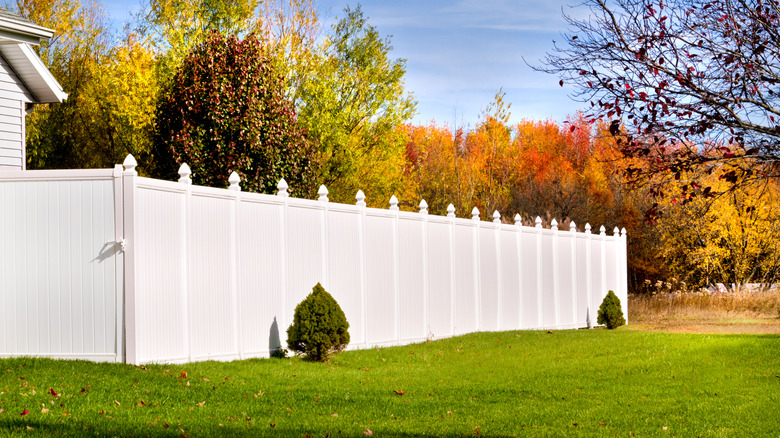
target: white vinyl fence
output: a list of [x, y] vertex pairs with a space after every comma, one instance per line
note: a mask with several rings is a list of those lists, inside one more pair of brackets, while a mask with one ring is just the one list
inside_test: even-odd
[[319, 281], [338, 301], [350, 322], [351, 348], [402, 344], [478, 331], [579, 328], [595, 325], [596, 310], [609, 289], [617, 292], [627, 316], [626, 233], [583, 232], [502, 224], [497, 211], [492, 222], [481, 221], [475, 208], [472, 220], [429, 215], [422, 200], [420, 212], [401, 212], [393, 196], [389, 209], [366, 208], [362, 192], [358, 192], [356, 205], [329, 203], [323, 186], [319, 201], [289, 198], [284, 180], [277, 196], [241, 192], [237, 175], [232, 176], [229, 190], [192, 185], [186, 165], [181, 166], [179, 183], [136, 176], [134, 159], [127, 157], [124, 169], [83, 171], [0, 171], [0, 313], [0, 355], [35, 355], [144, 363], [267, 357], [271, 351], [286, 346], [286, 332], [296, 306]]

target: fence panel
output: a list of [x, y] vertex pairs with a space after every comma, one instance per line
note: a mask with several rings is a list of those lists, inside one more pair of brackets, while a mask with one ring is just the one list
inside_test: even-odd
[[266, 195], [247, 196], [242, 194], [239, 208], [238, 257], [238, 289], [241, 353], [243, 357], [265, 356], [280, 348], [286, 348], [286, 333], [287, 325], [282, 324], [282, 316], [286, 313], [284, 265], [283, 261], [284, 247], [284, 239], [282, 221], [283, 204]]
[[501, 301], [499, 307], [501, 322], [500, 330], [514, 330], [524, 326], [521, 318], [522, 310], [521, 296], [522, 292], [520, 250], [518, 243], [519, 231], [517, 226], [510, 227], [506, 226], [501, 228], [500, 237], [500, 252], [499, 256], [500, 270], [500, 279]]
[[138, 345], [137, 356], [139, 361], [183, 361], [190, 360], [188, 306], [189, 293], [188, 288], [187, 228], [188, 220], [186, 187], [175, 183], [164, 182], [143, 178], [137, 178], [137, 187], [135, 191], [135, 202], [138, 214], [134, 218], [135, 226], [140, 232], [135, 235], [132, 244], [137, 260], [135, 282], [137, 291], [134, 309], [139, 320], [144, 322], [136, 327], [135, 336]]
[[455, 334], [463, 334], [478, 330], [478, 324], [477, 317], [479, 310], [476, 300], [477, 296], [476, 261], [475, 223], [469, 221], [457, 220], [455, 225], [454, 234], [455, 301]]
[[434, 338], [453, 336], [453, 314], [452, 310], [454, 305], [453, 294], [453, 275], [452, 258], [453, 250], [450, 236], [452, 225], [449, 219], [431, 217], [428, 221], [428, 268], [430, 331]]
[[362, 280], [363, 261], [362, 252], [362, 213], [355, 207], [351, 209], [330, 209], [328, 222], [329, 230], [328, 239], [330, 243], [329, 248], [329, 280], [326, 288], [333, 296], [341, 306], [349, 323], [350, 343], [354, 345], [361, 345], [366, 343], [364, 325], [365, 320], [363, 308], [364, 302]]
[[123, 361], [121, 322], [123, 308], [119, 288], [122, 277], [122, 259], [117, 239], [121, 232], [121, 218], [116, 217], [114, 205], [122, 200], [118, 184], [119, 170], [70, 171], [0, 171], [0, 310], [0, 356], [28, 355], [113, 361]]
[[425, 264], [424, 243], [424, 218], [417, 217], [411, 218], [401, 217], [398, 224], [399, 266], [398, 276], [399, 280], [399, 318], [400, 340], [405, 342], [418, 341], [426, 339], [427, 306], [425, 292], [425, 277], [424, 268]]
[[397, 341], [396, 330], [397, 307], [396, 296], [396, 261], [395, 222], [392, 214], [372, 209], [368, 209], [372, 211], [366, 214], [365, 241], [366, 273], [366, 344], [371, 345], [391, 344]]
[[500, 272], [498, 260], [498, 245], [497, 224], [485, 223], [480, 225], [478, 236], [479, 251], [478, 256], [479, 271], [480, 317], [480, 330], [495, 331], [500, 328], [500, 302], [499, 279]]

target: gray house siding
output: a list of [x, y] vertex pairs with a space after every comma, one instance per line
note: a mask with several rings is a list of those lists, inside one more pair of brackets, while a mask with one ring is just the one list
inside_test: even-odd
[[0, 167], [9, 167], [19, 169], [25, 169], [24, 144], [24, 129], [25, 103], [34, 101], [33, 97], [5, 59], [0, 55]]

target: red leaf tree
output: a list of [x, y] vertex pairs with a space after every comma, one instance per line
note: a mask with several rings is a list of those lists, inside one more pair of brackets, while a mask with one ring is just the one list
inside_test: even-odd
[[[562, 86], [573, 85], [576, 90], [573, 97], [591, 105], [590, 116], [607, 122], [613, 135], [619, 138], [622, 152], [628, 157], [641, 159], [627, 171], [637, 181], [643, 176], [664, 175], [672, 177], [696, 167], [712, 172], [719, 167], [726, 166], [721, 178], [734, 185], [755, 179], [780, 176], [780, 29], [780, 7], [777, 2], [761, 0], [614, 0], [585, 0], [584, 5], [590, 9], [589, 17], [582, 19], [566, 16], [571, 33], [548, 54], [539, 70], [559, 75]], [[691, 194], [711, 195], [700, 183], [687, 186]]]
[[157, 131], [155, 144], [156, 166], [151, 172], [157, 177], [174, 178], [179, 164], [186, 163], [190, 166], [194, 183], [211, 186], [227, 186], [230, 172], [237, 171], [242, 180], [242, 188], [247, 191], [272, 193], [281, 177], [287, 181], [293, 194], [311, 193], [310, 168], [314, 150], [303, 129], [297, 126], [294, 108], [291, 102], [284, 97], [283, 78], [275, 71], [258, 38], [251, 34], [243, 40], [213, 32], [207, 40], [194, 48], [183, 61], [161, 99], [157, 112]]

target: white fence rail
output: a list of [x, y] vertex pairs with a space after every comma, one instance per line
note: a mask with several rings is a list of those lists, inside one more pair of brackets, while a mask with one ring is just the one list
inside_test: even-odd
[[[323, 186], [319, 201], [290, 198], [282, 181], [278, 196], [240, 192], [237, 177], [231, 178], [231, 189], [192, 186], [188, 169], [183, 165], [179, 183], [139, 177], [130, 158], [124, 171], [60, 171], [55, 179], [47, 172], [0, 172], [0, 299], [7, 314], [27, 311], [27, 325], [38, 328], [23, 347], [10, 341], [12, 334], [26, 337], [7, 317], [0, 324], [0, 355], [26, 354], [92, 358], [142, 363], [262, 357], [283, 346], [295, 307], [319, 281], [340, 303], [350, 324], [351, 348], [402, 344], [478, 331], [587, 327], [595, 323], [596, 310], [608, 289], [617, 292], [626, 312], [626, 233], [580, 232], [500, 223], [497, 212], [493, 222], [481, 221], [475, 208], [472, 220], [428, 215], [423, 200], [420, 213], [399, 211], [394, 197], [389, 210], [365, 207], [361, 191], [355, 205], [329, 203]], [[45, 344], [36, 339], [59, 330], [44, 322], [56, 307], [67, 304], [70, 313], [58, 309], [57, 327], [68, 327], [71, 338], [50, 336]], [[80, 193], [79, 199], [61, 197], [70, 190]]]

